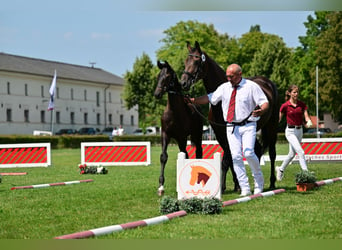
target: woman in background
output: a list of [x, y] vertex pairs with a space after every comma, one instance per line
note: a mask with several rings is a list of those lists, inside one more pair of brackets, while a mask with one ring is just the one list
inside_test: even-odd
[[307, 127], [311, 127], [312, 123], [308, 113], [306, 104], [298, 99], [299, 90], [297, 85], [291, 85], [286, 92], [285, 97], [286, 102], [281, 105], [279, 116], [279, 123], [285, 115], [287, 122], [287, 124], [285, 132], [285, 136], [289, 143], [289, 152], [286, 158], [280, 167], [276, 167], [277, 179], [279, 181], [283, 180], [284, 173], [286, 168], [295, 156], [297, 152], [299, 159], [299, 163], [302, 170], [306, 171], [308, 170], [305, 158], [304, 150], [302, 149], [301, 144], [302, 139], [303, 135], [303, 131], [304, 119]]

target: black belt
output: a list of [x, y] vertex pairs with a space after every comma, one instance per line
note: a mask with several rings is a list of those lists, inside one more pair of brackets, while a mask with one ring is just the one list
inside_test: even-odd
[[233, 127], [232, 134], [234, 133], [235, 127], [236, 126], [243, 126], [247, 124], [248, 123], [254, 122], [252, 121], [245, 120], [241, 122], [236, 122], [226, 123], [227, 125], [227, 127]]
[[247, 124], [247, 123], [254, 122], [252, 121], [245, 120], [241, 122], [235, 122], [227, 123], [227, 126], [243, 126]]
[[301, 129], [302, 127], [302, 126], [288, 125], [286, 126], [289, 128]]

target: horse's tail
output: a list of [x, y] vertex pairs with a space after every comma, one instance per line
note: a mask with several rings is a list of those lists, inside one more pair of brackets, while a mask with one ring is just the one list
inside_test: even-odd
[[270, 115], [269, 119], [267, 123], [261, 130], [261, 141], [262, 147], [261, 149], [263, 154], [267, 151], [270, 145], [274, 145], [275, 144], [277, 140], [277, 136], [279, 119], [279, 96], [278, 92], [277, 87], [273, 82], [269, 81], [269, 86], [271, 90], [272, 97], [272, 101], [270, 103], [272, 111]]

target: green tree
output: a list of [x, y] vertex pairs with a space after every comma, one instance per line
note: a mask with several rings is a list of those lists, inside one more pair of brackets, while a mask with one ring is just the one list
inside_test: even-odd
[[342, 122], [342, 98], [341, 100], [342, 92], [342, 12], [332, 12], [326, 15], [326, 20], [327, 24], [325, 29], [319, 34], [315, 43], [316, 48], [315, 53], [317, 60], [317, 64], [319, 68], [319, 82], [320, 108], [321, 110], [330, 112], [336, 121]]
[[155, 86], [155, 71], [154, 66], [151, 60], [147, 54], [143, 53], [141, 57], [137, 58], [133, 66], [133, 71], [131, 72], [127, 71], [125, 75], [124, 74], [125, 84], [123, 94], [123, 98], [125, 102], [125, 106], [129, 109], [137, 106], [139, 115], [139, 126], [143, 128], [149, 125], [157, 125], [158, 122], [153, 115], [156, 103], [153, 95]]
[[279, 90], [286, 88], [289, 82], [288, 69], [288, 63], [291, 56], [291, 51], [286, 45], [281, 38], [275, 35], [267, 35], [268, 37], [266, 41], [262, 45], [255, 53], [253, 59], [250, 64], [250, 68], [249, 72], [251, 76], [259, 75], [264, 76], [268, 78], [276, 84]]
[[310, 115], [311, 114], [315, 114], [316, 94], [316, 80], [315, 71], [317, 63], [316, 56], [316, 51], [315, 53], [317, 47], [316, 42], [317, 37], [327, 28], [327, 21], [326, 16], [329, 12], [315, 12], [315, 17], [309, 15], [306, 22], [304, 24], [307, 30], [306, 32], [306, 36], [300, 36], [299, 39], [301, 46], [296, 48], [294, 53], [291, 58], [290, 67], [290, 84], [296, 84], [300, 89], [301, 99], [307, 103], [312, 105], [308, 105]]

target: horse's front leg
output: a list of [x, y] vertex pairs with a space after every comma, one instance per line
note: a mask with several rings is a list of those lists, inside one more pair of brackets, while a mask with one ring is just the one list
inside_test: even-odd
[[167, 162], [168, 158], [167, 150], [169, 142], [169, 139], [167, 135], [163, 133], [162, 136], [162, 152], [160, 156], [160, 163], [161, 167], [160, 171], [159, 182], [158, 195], [161, 196], [164, 194], [164, 184], [165, 180], [164, 173], [165, 166]]

